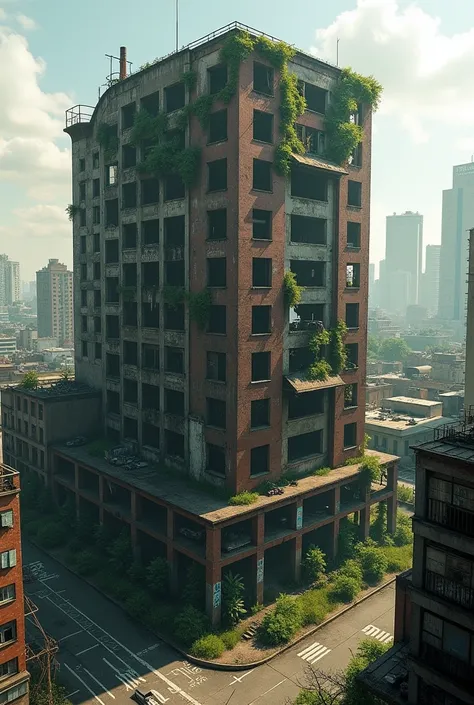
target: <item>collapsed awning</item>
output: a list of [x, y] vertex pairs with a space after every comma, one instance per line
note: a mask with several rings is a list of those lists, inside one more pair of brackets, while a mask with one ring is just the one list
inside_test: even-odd
[[344, 175], [348, 175], [348, 171], [342, 167], [336, 164], [315, 156], [303, 155], [292, 153], [292, 159], [300, 165], [316, 168], [331, 173], [331, 174], [340, 176]]
[[324, 380], [312, 380], [308, 379], [304, 376], [300, 376], [293, 374], [285, 377], [286, 381], [292, 390], [297, 393], [301, 393], [326, 389], [342, 386], [345, 384], [341, 377], [338, 375], [331, 376]]

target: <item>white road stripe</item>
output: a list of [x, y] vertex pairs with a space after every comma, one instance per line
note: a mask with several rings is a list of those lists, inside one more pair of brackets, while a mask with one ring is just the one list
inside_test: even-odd
[[311, 645], [299, 653], [298, 652], [298, 656], [309, 663], [314, 663], [322, 658], [332, 650], [326, 647], [318, 642], [316, 642]]
[[285, 677], [284, 679], [263, 693], [250, 703], [248, 704], [251, 705], [255, 705], [253, 704], [259, 700], [259, 699], [275, 689], [276, 688], [288, 680]]
[[383, 631], [373, 625], [369, 624], [361, 631], [368, 636], [377, 640], [383, 643], [388, 643], [393, 640], [393, 636], [389, 632]]
[[67, 694], [66, 696], [68, 699], [74, 695], [80, 692], [79, 688], [78, 690], [72, 691], [72, 692]]
[[94, 692], [82, 678], [71, 668], [69, 666], [66, 662], [64, 665], [68, 670], [73, 675], [77, 678], [86, 689], [100, 704], [101, 705], [105, 705], [105, 704]]
[[82, 633], [83, 630], [82, 629], [59, 639], [59, 643], [63, 641], [79, 634]]
[[83, 654], [93, 649], [98, 647], [100, 645], [97, 643], [77, 653], [76, 656], [82, 655]]
[[319, 654], [316, 658], [308, 659], [308, 662], [312, 664], [316, 663], [318, 661], [331, 652], [331, 649], [329, 649], [325, 648], [325, 650]]
[[315, 642], [308, 647], [304, 649], [304, 650], [297, 654], [300, 657], [302, 657], [309, 652], [312, 651], [313, 648], [320, 646], [319, 642]]
[[385, 639], [381, 640], [384, 642], [382, 643], [388, 643], [392, 641], [394, 637], [392, 635], [388, 635]]
[[313, 657], [317, 656], [320, 653], [324, 651], [326, 647], [322, 646], [324, 645], [319, 645], [319, 646], [315, 648], [311, 651], [303, 656], [302, 659], [310, 661]]
[[89, 676], [92, 679], [113, 699], [115, 699], [115, 695], [108, 690], [89, 670], [84, 667], [82, 667], [83, 669]]

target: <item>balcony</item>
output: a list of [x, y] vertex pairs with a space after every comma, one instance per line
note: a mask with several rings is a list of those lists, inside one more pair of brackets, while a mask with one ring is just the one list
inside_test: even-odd
[[444, 651], [438, 649], [432, 645], [427, 643], [423, 643], [421, 651], [421, 660], [434, 670], [438, 671], [463, 684], [471, 686], [474, 681], [474, 667], [454, 656]]
[[73, 126], [82, 123], [89, 123], [91, 119], [94, 110], [94, 106], [84, 105], [79, 104], [75, 106], [66, 110], [66, 128], [69, 128]]
[[474, 610], [474, 589], [460, 584], [429, 570], [425, 570], [425, 589], [430, 592], [439, 596], [448, 601], [468, 609]]
[[435, 499], [429, 498], [428, 503], [428, 520], [443, 526], [463, 535], [474, 538], [474, 513], [463, 509], [457, 506]]
[[2, 463], [0, 466], [0, 495], [11, 493], [19, 490], [19, 472]]

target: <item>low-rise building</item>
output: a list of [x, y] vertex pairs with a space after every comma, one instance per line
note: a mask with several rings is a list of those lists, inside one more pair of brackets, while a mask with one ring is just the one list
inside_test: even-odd
[[16, 338], [13, 336], [4, 335], [0, 335], [0, 357], [10, 357], [14, 355], [17, 349], [16, 344]]

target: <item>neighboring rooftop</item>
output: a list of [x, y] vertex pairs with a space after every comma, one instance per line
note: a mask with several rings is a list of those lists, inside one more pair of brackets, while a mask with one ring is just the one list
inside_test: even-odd
[[401, 705], [406, 703], [406, 698], [403, 698], [400, 691], [401, 682], [407, 682], [408, 676], [408, 666], [409, 644], [403, 642], [399, 642], [374, 662], [367, 667], [358, 677], [369, 691], [385, 702], [394, 705]]
[[449, 457], [453, 459], [469, 463], [474, 463], [474, 425], [471, 418], [468, 423], [455, 423], [446, 425], [436, 430], [434, 434], [434, 440], [416, 445], [415, 452], [420, 450], [440, 456]]
[[381, 409], [366, 411], [365, 417], [365, 421], [372, 426], [377, 426], [386, 430], [409, 431], [416, 433], [421, 428], [436, 428], [440, 426], [444, 426], [450, 421], [445, 417], [419, 418], [414, 419], [412, 415], [393, 412], [389, 413]]
[[59, 381], [40, 383], [36, 389], [31, 389], [23, 388], [21, 384], [13, 386], [9, 385], [9, 389], [15, 389], [29, 395], [44, 398], [59, 398], [67, 396], [99, 395], [100, 391], [80, 382], [73, 380], [68, 380], [60, 379]]
[[386, 398], [383, 402], [395, 402], [411, 404], [411, 405], [415, 404], [420, 406], [429, 408], [434, 407], [439, 405], [441, 403], [438, 401], [433, 401], [414, 397], [400, 396]]

